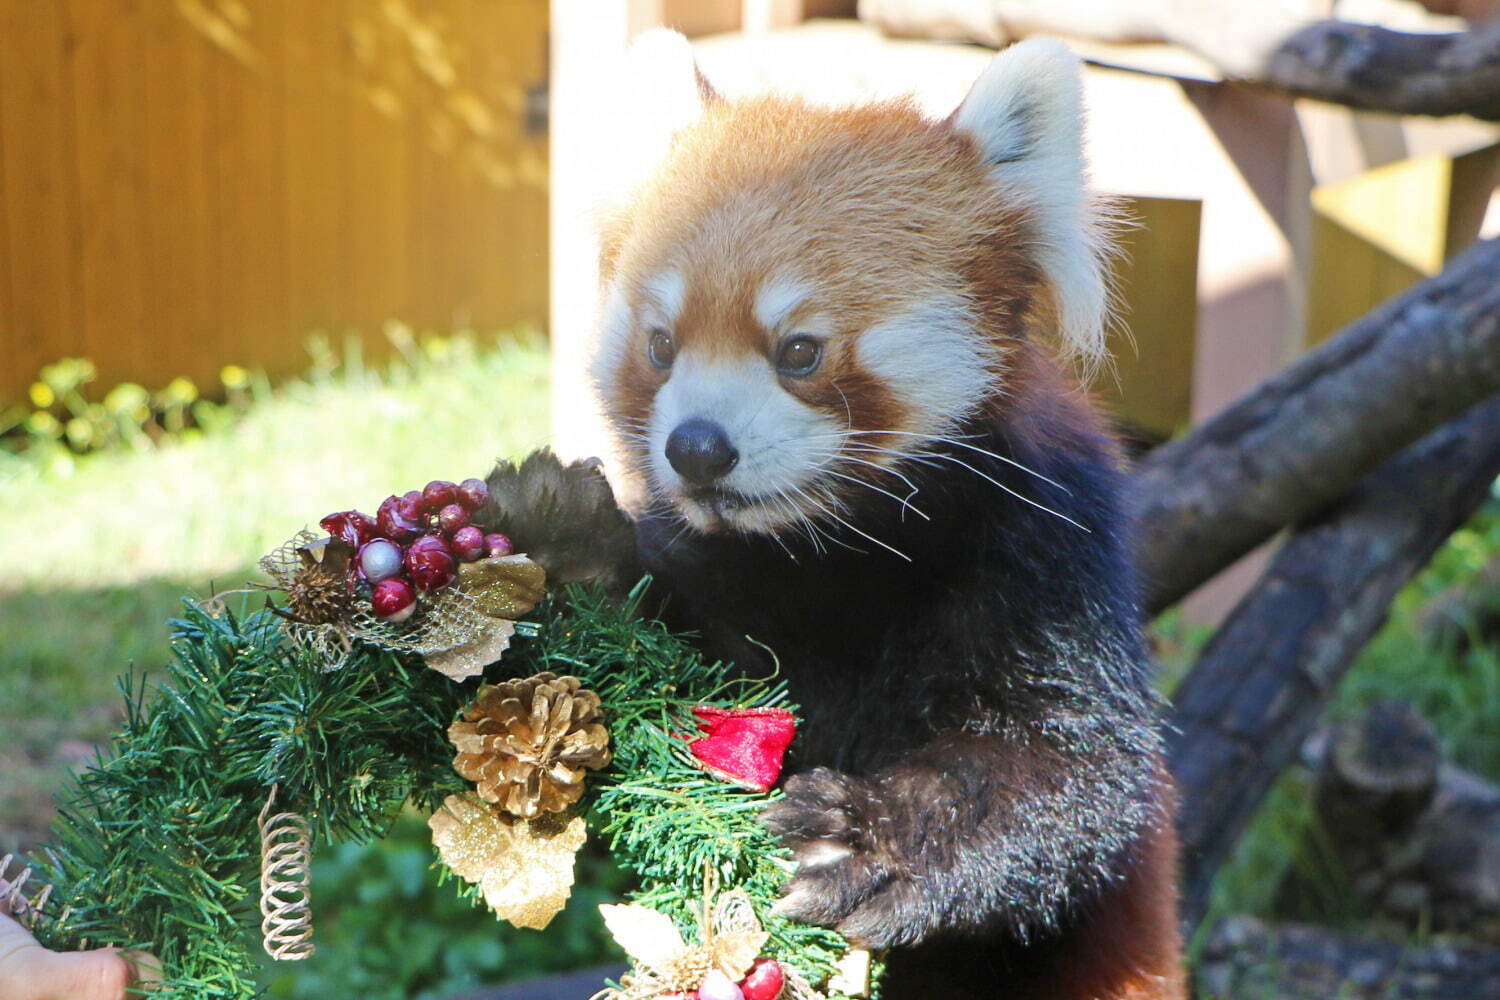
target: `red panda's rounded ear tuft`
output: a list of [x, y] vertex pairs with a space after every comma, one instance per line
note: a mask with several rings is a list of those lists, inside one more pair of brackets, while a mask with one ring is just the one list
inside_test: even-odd
[[1079, 58], [1060, 41], [1031, 38], [1002, 51], [985, 68], [949, 122], [974, 141], [991, 176], [1013, 205], [1026, 209], [1038, 234], [1038, 261], [1050, 289], [1058, 335], [1065, 347], [1089, 365], [1103, 359], [1108, 296], [1105, 268], [1107, 224], [1087, 192], [1082, 138], [1083, 122], [1082, 83]]
[[590, 183], [595, 187], [598, 205], [605, 210], [625, 203], [665, 159], [676, 135], [699, 119], [706, 104], [719, 98], [697, 67], [689, 41], [678, 32], [658, 28], [637, 36], [614, 66], [607, 63], [594, 68], [598, 80], [587, 118], [592, 140], [600, 151]]
[[627, 53], [624, 85], [631, 99], [646, 105], [635, 108], [637, 115], [655, 117], [670, 132], [679, 129], [698, 117], [704, 105], [718, 96], [697, 66], [690, 42], [681, 33], [665, 28], [643, 32], [632, 41]]

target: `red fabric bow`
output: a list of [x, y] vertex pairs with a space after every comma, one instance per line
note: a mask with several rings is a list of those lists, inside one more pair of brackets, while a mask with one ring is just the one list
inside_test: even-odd
[[704, 735], [692, 741], [688, 749], [707, 771], [740, 787], [759, 792], [767, 792], [779, 778], [784, 756], [795, 735], [796, 727], [793, 713], [786, 709], [769, 707], [730, 709], [696, 705], [692, 710]]

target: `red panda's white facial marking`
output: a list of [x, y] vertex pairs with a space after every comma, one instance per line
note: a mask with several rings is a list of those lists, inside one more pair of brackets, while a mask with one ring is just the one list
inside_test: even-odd
[[[639, 282], [634, 301], [625, 293], [609, 295], [602, 355], [613, 369], [651, 378], [632, 381], [639, 394], [636, 415], [617, 411], [633, 461], [658, 503], [667, 503], [697, 529], [773, 533], [803, 521], [847, 517], [854, 502], [901, 482], [890, 472], [913, 447], [913, 439], [949, 433], [989, 398], [1001, 356], [981, 333], [970, 305], [958, 294], [939, 294], [924, 300], [871, 292], [844, 322], [826, 303], [841, 293], [784, 271], [753, 285], [724, 266], [657, 270]], [[713, 308], [729, 300], [739, 308]]]
[[777, 533], [807, 520], [858, 518], [859, 503], [903, 492], [902, 465], [981, 412], [997, 412], [1026, 370], [1008, 365], [1019, 341], [1048, 326], [1083, 354], [1095, 351], [1101, 285], [1081, 189], [1075, 61], [1063, 51], [1028, 43], [997, 59], [953, 118], [933, 122], [902, 102], [833, 110], [775, 97], [729, 102], [706, 95], [696, 119], [681, 126], [655, 176], [615, 210], [603, 234], [601, 264], [606, 292], [595, 378], [628, 460], [624, 471], [639, 501], [668, 505], [699, 530]]
[[998, 389], [1004, 352], [977, 334], [977, 321], [969, 304], [957, 295], [938, 293], [870, 326], [858, 338], [858, 355], [864, 367], [902, 400], [911, 415], [903, 431], [931, 438], [943, 436], [977, 411]]

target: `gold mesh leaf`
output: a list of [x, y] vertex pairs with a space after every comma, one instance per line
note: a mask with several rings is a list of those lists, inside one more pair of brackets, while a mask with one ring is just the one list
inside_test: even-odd
[[509, 645], [510, 639], [516, 630], [514, 622], [503, 619], [491, 619], [484, 633], [475, 640], [453, 648], [432, 653], [423, 658], [427, 664], [455, 681], [462, 681], [481, 674], [486, 666], [499, 660]]

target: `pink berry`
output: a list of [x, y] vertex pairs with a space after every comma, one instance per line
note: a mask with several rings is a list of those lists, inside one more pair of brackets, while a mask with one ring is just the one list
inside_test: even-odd
[[491, 533], [485, 535], [486, 550], [489, 557], [497, 557], [508, 556], [514, 552], [514, 546], [507, 535], [499, 533]]
[[447, 541], [437, 535], [428, 535], [416, 540], [407, 550], [404, 562], [408, 577], [421, 591], [433, 591], [448, 585], [456, 574], [457, 565]]
[[359, 551], [359, 566], [366, 579], [373, 584], [400, 575], [404, 556], [401, 547], [396, 543], [387, 539], [377, 538], [366, 543]]
[[776, 1000], [781, 995], [785, 982], [784, 971], [776, 960], [768, 958], [757, 958], [740, 986], [745, 1000]]
[[373, 588], [371, 600], [372, 608], [376, 616], [387, 622], [398, 623], [410, 618], [416, 608], [416, 595], [410, 583], [400, 578], [390, 578], [379, 582]]
[[447, 481], [432, 481], [422, 490], [422, 503], [424, 511], [431, 513], [437, 513], [444, 507], [457, 501], [457, 485]]
[[483, 557], [488, 552], [484, 532], [475, 525], [466, 525], [453, 533], [450, 542], [454, 554], [460, 561], [471, 562]]
[[357, 548], [376, 536], [379, 531], [376, 520], [361, 512], [353, 510], [329, 514], [319, 522], [321, 527], [334, 537], [353, 547]]
[[468, 524], [469, 520], [469, 514], [462, 506], [456, 503], [452, 503], [443, 507], [438, 514], [439, 526], [442, 531], [450, 536], [459, 529]]
[[392, 495], [382, 502], [377, 513], [377, 525], [379, 533], [389, 539], [396, 541], [404, 541], [415, 537], [422, 532], [422, 525], [419, 519], [420, 512], [417, 508], [417, 504], [406, 497], [400, 497]]
[[704, 977], [697, 991], [699, 1000], [744, 1000], [744, 996], [739, 986], [720, 970], [712, 968]]
[[475, 478], [469, 478], [458, 486], [458, 501], [468, 512], [472, 513], [485, 505], [489, 499], [489, 492], [487, 484], [482, 480]]

